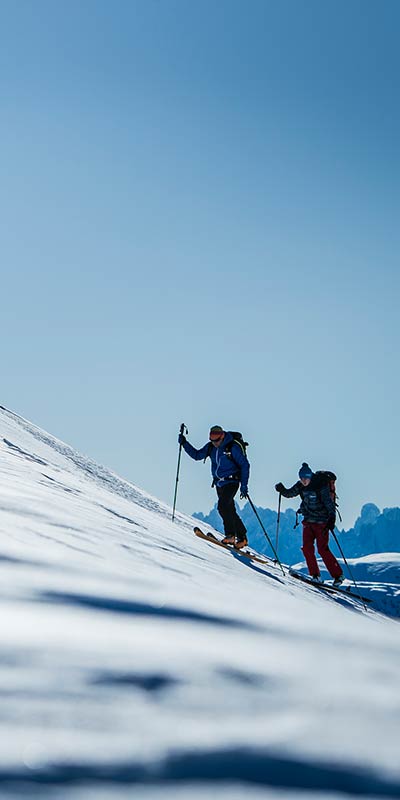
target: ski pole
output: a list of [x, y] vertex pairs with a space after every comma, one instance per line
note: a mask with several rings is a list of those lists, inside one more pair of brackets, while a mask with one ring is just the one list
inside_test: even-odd
[[281, 503], [282, 496], [280, 492], [279, 494], [278, 507], [277, 517], [276, 536], [276, 552], [278, 552], [278, 545], [279, 529], [280, 523]]
[[279, 565], [282, 571], [283, 575], [285, 575], [285, 572], [270, 538], [262, 522], [255, 506], [249, 495], [246, 496], [254, 513], [259, 523], [268, 542], [274, 554], [276, 561]]
[[[177, 496], [179, 478], [180, 466], [182, 448], [182, 444], [180, 444], [179, 447], [178, 460], [176, 477], [175, 486], [174, 499], [173, 504], [172, 521], [174, 521]], [[185, 431], [188, 433], [188, 429], [183, 422], [180, 427], [180, 434], [183, 435]]]
[[342, 557], [345, 564], [356, 589], [357, 595], [362, 602], [365, 610], [368, 610], [366, 605], [361, 595], [360, 591], [346, 559], [341, 546], [337, 537], [334, 530], [331, 530]]

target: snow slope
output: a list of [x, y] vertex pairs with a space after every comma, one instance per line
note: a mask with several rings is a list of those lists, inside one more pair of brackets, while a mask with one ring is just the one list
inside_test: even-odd
[[275, 566], [264, 568], [198, 539], [192, 533], [193, 519], [179, 515], [173, 525], [168, 507], [5, 409], [0, 409], [0, 589], [1, 593], [0, 686], [0, 797], [40, 797], [107, 800], [123, 798], [210, 798], [271, 798], [400, 797], [400, 697], [399, 686], [400, 624], [339, 595], [336, 600], [281, 574]]

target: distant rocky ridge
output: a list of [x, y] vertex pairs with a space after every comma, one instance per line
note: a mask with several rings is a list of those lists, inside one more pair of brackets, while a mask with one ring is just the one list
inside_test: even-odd
[[[400, 508], [386, 508], [381, 511], [374, 503], [368, 503], [363, 506], [354, 527], [348, 530], [337, 530], [338, 539], [347, 558], [356, 558], [375, 553], [392, 552], [400, 552]], [[280, 520], [278, 549], [280, 559], [285, 562], [291, 564], [298, 562], [301, 545], [301, 525], [294, 530], [296, 518], [295, 512], [292, 508], [281, 512]], [[260, 552], [271, 555], [270, 547], [249, 504], [247, 502], [240, 513], [247, 528], [250, 545]], [[256, 507], [261, 519], [274, 545], [276, 540], [277, 512], [270, 509]], [[222, 532], [221, 520], [216, 505], [206, 517], [201, 512], [192, 514], [194, 517]], [[337, 545], [332, 538], [332, 550], [339, 556]]]

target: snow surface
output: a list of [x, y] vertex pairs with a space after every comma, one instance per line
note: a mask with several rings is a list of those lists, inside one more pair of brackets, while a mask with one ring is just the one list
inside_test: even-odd
[[5, 409], [1, 409], [0, 470], [0, 586], [2, 604], [0, 658], [0, 795], [103, 800], [138, 797], [148, 800], [275, 798], [400, 797], [400, 759], [399, 622], [343, 596], [329, 596], [282, 574], [275, 565], [259, 566], [193, 536], [193, 519], [179, 514], [173, 524], [169, 507]]

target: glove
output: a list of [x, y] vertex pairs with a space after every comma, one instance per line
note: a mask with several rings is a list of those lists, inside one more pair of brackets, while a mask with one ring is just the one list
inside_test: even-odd
[[282, 493], [283, 492], [285, 488], [283, 484], [280, 482], [275, 485], [275, 490], [280, 493]]
[[336, 521], [336, 515], [331, 515], [328, 520], [328, 530], [333, 532], [335, 527]]
[[240, 494], [240, 499], [246, 499], [248, 495], [248, 488], [246, 487], [241, 487]]
[[178, 437], [178, 441], [179, 445], [183, 446], [186, 442], [187, 441], [185, 436], [181, 433], [180, 433]]

